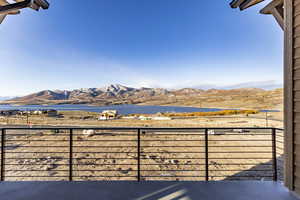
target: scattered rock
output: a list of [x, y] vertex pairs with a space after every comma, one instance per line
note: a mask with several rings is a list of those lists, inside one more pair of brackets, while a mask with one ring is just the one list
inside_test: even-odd
[[95, 118], [92, 116], [84, 116], [80, 118], [84, 120], [90, 120]]
[[213, 165], [218, 165], [218, 163], [214, 161], [210, 161], [210, 164]]
[[39, 136], [43, 136], [45, 134], [42, 132], [37, 132], [36, 135]]
[[47, 173], [50, 175], [48, 176], [53, 176], [59, 173], [57, 172], [52, 171], [52, 172]]
[[56, 164], [52, 164], [48, 166], [47, 166], [46, 170], [49, 171], [54, 169], [58, 167]]
[[129, 168], [124, 170], [120, 168], [117, 169], [123, 174], [128, 174], [131, 170], [132, 172], [132, 168]]
[[179, 160], [170, 160], [169, 163], [174, 164], [178, 164], [179, 162]]
[[90, 137], [94, 135], [95, 135], [95, 130], [89, 129], [91, 130], [83, 130], [83, 135]]
[[145, 159], [146, 158], [147, 158], [145, 154], [141, 154], [140, 157]]
[[10, 146], [6, 146], [5, 149], [6, 150], [13, 150], [18, 148], [22, 146], [20, 145], [8, 145]]

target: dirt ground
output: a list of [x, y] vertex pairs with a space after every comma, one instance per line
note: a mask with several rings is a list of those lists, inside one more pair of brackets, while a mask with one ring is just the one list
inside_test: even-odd
[[[65, 130], [58, 133], [48, 130], [7, 130], [5, 138], [5, 180], [69, 180], [70, 170], [72, 170], [72, 180], [137, 180], [139, 166], [141, 180], [205, 180], [205, 152], [204, 131], [200, 129], [197, 131], [153, 131], [145, 130], [141, 133], [140, 148], [140, 162], [138, 166], [138, 153], [137, 130], [127, 131], [117, 131], [113, 130], [97, 131], [95, 135], [91, 136], [84, 135], [82, 130], [73, 130], [73, 153], [70, 154], [70, 130]], [[208, 141], [209, 161], [209, 180], [271, 180], [273, 175], [272, 160], [272, 139], [270, 130], [255, 130], [228, 129], [209, 133]], [[265, 113], [250, 115], [218, 116], [175, 119], [166, 121], [126, 119], [119, 119], [107, 121], [96, 121], [97, 114], [84, 112], [70, 112], [66, 111], [60, 113], [65, 117], [59, 118], [36, 116], [21, 116], [5, 118], [0, 118], [0, 124], [12, 126], [19, 125], [26, 125], [28, 121], [33, 125], [38, 125], [100, 127], [237, 127], [283, 127], [282, 112], [268, 113], [268, 121]], [[283, 132], [278, 131], [276, 136], [278, 175], [282, 181], [282, 168]], [[70, 156], [72, 160], [72, 168], [70, 166]]]
[[[138, 146], [136, 130], [130, 131], [119, 131], [109, 130], [97, 131], [97, 135], [89, 136], [83, 135], [82, 130], [73, 131], [73, 152], [70, 156], [70, 135], [69, 130], [61, 131], [57, 133], [45, 130], [7, 130], [5, 140], [5, 180], [11, 181], [30, 180], [69, 180], [70, 166], [70, 158], [72, 154], [72, 176], [74, 181], [87, 180], [137, 180], [139, 166], [141, 180], [205, 180], [205, 146], [203, 130], [178, 132], [179, 131], [142, 131], [140, 141], [140, 166], [138, 162]], [[208, 135], [208, 142], [209, 180], [271, 180], [273, 175], [272, 166], [272, 146], [270, 130], [250, 130], [242, 133], [237, 130], [220, 130], [217, 135]], [[282, 180], [282, 133], [278, 133], [277, 152], [279, 171], [279, 179]]]
[[172, 120], [148, 120], [126, 119], [118, 119], [114, 120], [102, 121], [97, 120], [98, 113], [76, 111], [65, 111], [59, 113], [62, 114], [63, 118], [52, 117], [38, 116], [31, 115], [28, 119], [24, 116], [0, 117], [0, 124], [5, 125], [27, 125], [29, 121], [33, 125], [42, 125], [65, 126], [86, 126], [109, 127], [266, 127], [270, 127], [283, 128], [283, 112], [273, 112], [267, 114], [267, 121], [266, 118], [266, 113], [261, 113], [250, 115], [215, 116], [207, 117], [175, 118]]

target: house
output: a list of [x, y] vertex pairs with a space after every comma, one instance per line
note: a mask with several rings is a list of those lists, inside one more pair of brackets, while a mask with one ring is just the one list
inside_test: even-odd
[[163, 121], [168, 120], [172, 120], [172, 118], [170, 117], [159, 116], [156, 116], [152, 117], [152, 120], [161, 120]]
[[121, 118], [126, 119], [138, 119], [138, 117], [136, 116], [124, 116]]
[[[300, 0], [273, 0], [260, 11], [261, 14], [273, 15], [276, 20], [284, 32], [284, 77], [284, 129], [285, 133], [284, 140], [284, 163], [285, 167], [284, 178], [284, 184], [290, 190], [300, 194], [300, 101], [300, 36]], [[239, 8], [243, 10], [265, 0], [233, 0], [230, 4], [232, 8]]]
[[118, 113], [117, 110], [103, 110], [98, 119], [101, 120], [109, 120], [116, 119], [118, 117]]
[[17, 110], [2, 110], [4, 111], [0, 111], [0, 115], [3, 116], [7, 116], [16, 115], [21, 111]]
[[146, 116], [139, 116], [138, 119], [141, 120], [151, 120], [153, 118]]
[[43, 111], [39, 110], [35, 110], [34, 112], [33, 110], [33, 115], [39, 115], [43, 114]]
[[57, 110], [47, 110], [47, 116], [50, 117], [54, 117], [58, 116], [58, 114]]

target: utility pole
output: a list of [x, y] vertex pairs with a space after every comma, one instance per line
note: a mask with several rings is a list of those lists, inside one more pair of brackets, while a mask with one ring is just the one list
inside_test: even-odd
[[268, 127], [268, 112], [266, 110], [265, 114], [266, 112], [266, 127]]
[[29, 123], [29, 116], [28, 112], [26, 112], [27, 120], [27, 126]]

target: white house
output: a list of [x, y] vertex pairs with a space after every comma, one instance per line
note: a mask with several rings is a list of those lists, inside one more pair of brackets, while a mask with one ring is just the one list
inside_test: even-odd
[[109, 120], [116, 119], [118, 117], [118, 113], [117, 110], [103, 110], [98, 119], [101, 120]]

